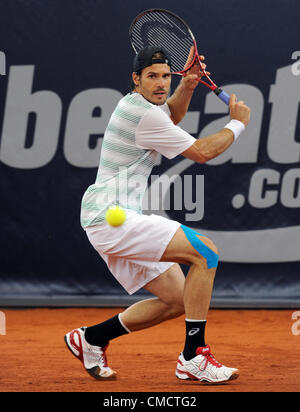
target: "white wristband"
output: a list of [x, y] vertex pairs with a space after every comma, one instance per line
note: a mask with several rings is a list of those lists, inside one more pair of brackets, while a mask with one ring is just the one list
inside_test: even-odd
[[245, 126], [241, 121], [234, 119], [232, 119], [228, 124], [223, 127], [229, 129], [232, 131], [234, 135], [234, 139], [237, 140], [237, 139], [241, 133], [245, 130], [246, 127]]

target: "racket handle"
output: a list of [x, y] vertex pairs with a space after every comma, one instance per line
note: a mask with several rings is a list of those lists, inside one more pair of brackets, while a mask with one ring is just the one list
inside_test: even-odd
[[220, 88], [218, 88], [214, 90], [214, 92], [218, 97], [219, 98], [226, 104], [229, 105], [230, 96], [223, 90]]

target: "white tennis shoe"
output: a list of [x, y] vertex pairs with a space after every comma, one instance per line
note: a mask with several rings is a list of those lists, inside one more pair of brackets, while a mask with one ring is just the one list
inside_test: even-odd
[[108, 344], [104, 347], [93, 346], [89, 344], [86, 340], [84, 335], [86, 327], [80, 327], [82, 328], [75, 329], [65, 335], [64, 339], [67, 346], [74, 356], [81, 361], [84, 367], [89, 374], [96, 379], [105, 380], [116, 379], [116, 372], [109, 368], [107, 362], [106, 351]]
[[183, 354], [181, 353], [178, 358], [176, 371], [175, 373], [177, 378], [185, 380], [198, 380], [204, 383], [210, 383], [215, 384], [224, 382], [238, 378], [238, 370], [233, 368], [229, 368], [223, 365], [217, 361], [214, 357], [211, 352], [210, 346], [208, 345], [206, 346], [197, 348], [196, 353], [196, 357], [188, 361], [185, 360]]

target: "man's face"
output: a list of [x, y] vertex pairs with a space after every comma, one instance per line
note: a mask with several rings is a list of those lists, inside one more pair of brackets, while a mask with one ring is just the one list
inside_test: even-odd
[[152, 103], [156, 105], [161, 105], [165, 103], [167, 99], [170, 90], [171, 82], [171, 75], [170, 68], [167, 64], [163, 63], [157, 63], [143, 69], [141, 75], [139, 76], [135, 73], [133, 73], [133, 80], [136, 86], [134, 90], [141, 94], [142, 94], [145, 99]]

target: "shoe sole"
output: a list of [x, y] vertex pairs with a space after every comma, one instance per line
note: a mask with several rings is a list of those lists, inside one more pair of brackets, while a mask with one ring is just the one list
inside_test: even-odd
[[[198, 381], [200, 385], [201, 384], [212, 385], [222, 384], [235, 380], [239, 377], [239, 373], [238, 370], [234, 372], [233, 373], [230, 378], [219, 381], [210, 381], [205, 378], [201, 379], [199, 379], [183, 372], [176, 370], [176, 377], [181, 380], [188, 381], [194, 381], [192, 382]], [[179, 375], [180, 373], [180, 377]]]
[[[97, 366], [90, 369], [85, 368], [83, 364], [83, 366], [86, 372], [95, 379], [100, 380], [115, 380], [116, 378], [116, 372], [112, 370], [113, 374], [107, 377], [99, 375], [100, 370], [99, 366], [98, 368]], [[65, 335], [64, 338], [65, 343], [68, 349], [77, 360], [79, 358], [77, 357], [69, 346], [68, 342], [67, 335]]]

